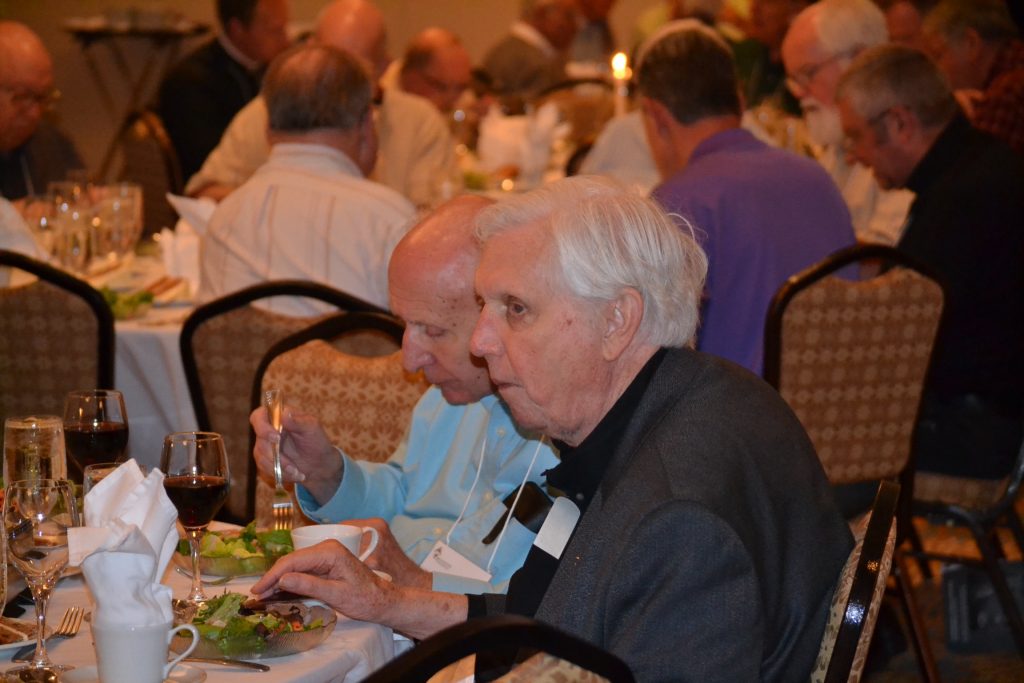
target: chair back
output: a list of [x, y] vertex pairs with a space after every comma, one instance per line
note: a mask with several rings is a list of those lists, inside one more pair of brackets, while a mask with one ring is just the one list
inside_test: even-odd
[[69, 391], [87, 388], [114, 388], [115, 333], [113, 315], [101, 294], [87, 283], [46, 264], [16, 252], [0, 250], [0, 266], [23, 271], [37, 278], [29, 284], [0, 288], [0, 421], [14, 414], [63, 414], [65, 394]]
[[119, 134], [117, 147], [121, 157], [121, 166], [117, 179], [137, 183], [142, 187], [144, 222], [143, 236], [147, 236], [166, 227], [174, 227], [177, 221], [177, 214], [166, 199], [166, 193], [181, 194], [184, 186], [180, 164], [170, 139], [159, 117], [155, 112], [147, 110], [131, 114]]
[[[840, 484], [900, 476], [907, 470], [920, 400], [943, 307], [943, 287], [925, 270], [891, 247], [857, 246], [839, 251], [818, 264], [790, 278], [776, 294], [769, 308], [765, 336], [765, 379], [779, 390], [807, 431], [831, 483]], [[877, 277], [861, 280], [843, 278], [839, 271], [850, 266], [880, 263], [893, 266]]]
[[520, 649], [540, 652], [541, 656], [531, 656], [497, 680], [507, 683], [514, 681], [558, 681], [632, 683], [635, 679], [628, 666], [615, 655], [587, 641], [539, 621], [517, 615], [499, 615], [468, 620], [444, 630], [422, 641], [366, 678], [364, 683], [390, 683], [394, 681], [426, 681], [442, 669], [471, 655]]
[[841, 572], [834, 594], [817, 660], [811, 676], [812, 683], [857, 682], [860, 678], [892, 564], [896, 540], [896, 520], [900, 486], [892, 482], [882, 481], [866, 523], [858, 532], [857, 542]]
[[[345, 348], [353, 336], [387, 335], [395, 346], [400, 345], [403, 329], [401, 321], [388, 315], [371, 313], [349, 313], [330, 317], [275, 344], [265, 355], [256, 373], [251, 403], [253, 410], [260, 405], [262, 392], [273, 387], [283, 390], [287, 403], [317, 416], [331, 442], [342, 448], [349, 457], [383, 463], [393, 454], [407, 431], [413, 408], [429, 385], [419, 373], [411, 375], [403, 370], [400, 352], [394, 351], [381, 355], [358, 355]], [[256, 518], [269, 509], [271, 488], [252, 470], [249, 485], [254, 492]]]
[[308, 281], [286, 280], [263, 283], [244, 289], [198, 307], [184, 322], [180, 338], [180, 349], [187, 382], [199, 429], [222, 434], [229, 458], [231, 488], [220, 518], [243, 523], [252, 519], [246, 516], [252, 508], [248, 484], [251, 466], [249, 413], [253, 379], [262, 357], [274, 343], [310, 325], [317, 319], [286, 316], [255, 307], [254, 302], [279, 296], [308, 298], [324, 302], [342, 310], [381, 311], [378, 307], [325, 285]]
[[1009, 474], [1001, 479], [978, 479], [920, 471], [916, 473], [914, 481], [915, 510], [925, 514], [943, 512], [952, 507], [972, 512], [985, 522], [994, 521], [1005, 515], [1017, 514], [1013, 510], [1024, 483], [1024, 443], [1022, 443], [1015, 463]]

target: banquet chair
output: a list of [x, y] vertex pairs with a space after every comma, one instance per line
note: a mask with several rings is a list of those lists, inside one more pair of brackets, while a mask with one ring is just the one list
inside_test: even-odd
[[246, 516], [251, 507], [247, 485], [251, 468], [249, 414], [253, 378], [263, 356], [274, 343], [308, 326], [322, 316], [309, 318], [288, 316], [266, 310], [263, 306], [274, 297], [296, 297], [320, 301], [343, 311], [382, 311], [376, 306], [323, 284], [301, 280], [282, 280], [258, 284], [222, 297], [196, 308], [184, 322], [179, 342], [185, 374], [199, 430], [222, 433], [229, 458], [231, 489], [218, 519], [244, 523], [250, 520]]
[[884, 480], [880, 485], [870, 513], [858, 530], [856, 544], [841, 572], [833, 597], [825, 628], [821, 647], [811, 677], [812, 683], [838, 683], [842, 681], [859, 681], [866, 661], [869, 647], [891, 567], [896, 542], [896, 517], [900, 486]]
[[63, 414], [65, 394], [69, 391], [87, 388], [114, 388], [115, 329], [112, 312], [100, 293], [87, 283], [51, 266], [16, 252], [0, 250], [0, 270], [22, 271], [36, 278], [27, 284], [0, 287], [0, 421], [14, 414]]
[[179, 160], [168, 135], [158, 115], [152, 111], [146, 110], [130, 115], [118, 135], [116, 148], [120, 153], [121, 166], [117, 176], [119, 180], [135, 182], [142, 187], [144, 220], [143, 237], [158, 232], [165, 227], [175, 227], [177, 214], [166, 198], [166, 193], [181, 194], [184, 186]]
[[[252, 390], [251, 409], [259, 408], [263, 391], [272, 388], [283, 389], [286, 403], [316, 416], [331, 442], [342, 448], [350, 457], [381, 463], [389, 458], [403, 438], [414, 406], [428, 386], [420, 373], [412, 375], [404, 371], [399, 351], [404, 328], [401, 320], [385, 314], [354, 312], [332, 316], [278, 342], [265, 354], [256, 372]], [[272, 488], [269, 483], [258, 477], [253, 467], [248, 483], [256, 521], [269, 514]], [[359, 338], [374, 335], [385, 337], [392, 344], [382, 353], [367, 353], [368, 345]]]
[[392, 683], [397, 680], [406, 683], [426, 681], [446, 667], [469, 656], [513, 649], [539, 652], [515, 666], [511, 671], [495, 680], [505, 683], [522, 683], [540, 681], [594, 683], [601, 681], [616, 683], [632, 683], [635, 679], [628, 666], [616, 656], [589, 642], [542, 622], [518, 615], [502, 615], [472, 619], [444, 630], [422, 641], [364, 679], [364, 683]]
[[[926, 680], [938, 680], [937, 672], [900, 548], [906, 539], [916, 551], [922, 548], [912, 523], [911, 506], [914, 485], [912, 447], [920, 400], [945, 302], [942, 288], [931, 272], [889, 246], [864, 245], [845, 248], [786, 281], [770, 303], [765, 330], [765, 379], [777, 389], [798, 417], [812, 441], [830, 483], [840, 485], [886, 480], [899, 481], [902, 491], [898, 518], [894, 576], [901, 605], [910, 629], [918, 663]], [[861, 279], [851, 276], [860, 269], [881, 268], [881, 275]]]
[[1001, 480], [980, 480], [918, 471], [915, 478], [914, 513], [926, 517], [930, 522], [963, 527], [968, 530], [980, 554], [980, 559], [971, 556], [929, 551], [919, 553], [923, 558], [950, 563], [980, 566], [988, 576], [1019, 654], [1024, 659], [1024, 619], [1019, 605], [1010, 587], [1001, 561], [1006, 557], [996, 532], [1002, 526], [1008, 527], [1020, 552], [1024, 554], [1024, 531], [1016, 507], [1024, 477], [1024, 443], [1022, 443], [1015, 465], [1009, 474]]

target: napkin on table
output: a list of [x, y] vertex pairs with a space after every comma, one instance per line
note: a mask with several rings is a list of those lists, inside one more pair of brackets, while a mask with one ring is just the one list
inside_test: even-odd
[[94, 623], [133, 626], [162, 624], [172, 621], [171, 588], [159, 583], [178, 541], [176, 525], [177, 511], [165, 493], [163, 485], [164, 474], [155, 468], [145, 478], [134, 460], [129, 460], [91, 489], [85, 500], [85, 526], [69, 529], [69, 565], [81, 567], [87, 584], [96, 602]]
[[172, 277], [180, 277], [188, 281], [192, 296], [198, 291], [200, 277], [199, 254], [201, 237], [205, 234], [208, 223], [216, 207], [216, 203], [208, 198], [196, 199], [167, 194], [167, 199], [181, 216], [174, 229], [163, 228], [158, 237], [166, 273]]

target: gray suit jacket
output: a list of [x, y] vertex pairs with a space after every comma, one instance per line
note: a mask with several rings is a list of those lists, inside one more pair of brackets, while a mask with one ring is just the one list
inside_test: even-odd
[[849, 530], [836, 508], [818, 460], [800, 424], [776, 392], [759, 379], [736, 366], [690, 350], [670, 350], [639, 404], [595, 498], [581, 519], [535, 616], [583, 637], [617, 654], [631, 666], [639, 681], [806, 681], [817, 653], [834, 584], [853, 544]]

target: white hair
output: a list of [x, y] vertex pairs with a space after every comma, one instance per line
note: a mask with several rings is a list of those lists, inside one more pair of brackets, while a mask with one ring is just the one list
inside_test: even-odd
[[627, 287], [636, 290], [643, 298], [644, 310], [638, 336], [645, 342], [659, 346], [674, 347], [692, 344], [699, 320], [699, 307], [707, 270], [707, 256], [692, 235], [692, 228], [684, 231], [654, 200], [640, 196], [614, 180], [592, 176], [575, 176], [503, 201], [482, 211], [476, 221], [477, 236], [483, 243], [495, 235], [527, 224], [543, 222], [550, 231], [561, 279], [572, 294], [579, 298], [596, 303], [613, 302]]
[[819, 44], [829, 54], [833, 56], [847, 54], [852, 57], [864, 49], [888, 42], [889, 38], [885, 16], [881, 9], [871, 0], [821, 0], [807, 8], [804, 12], [812, 12], [813, 23]]

